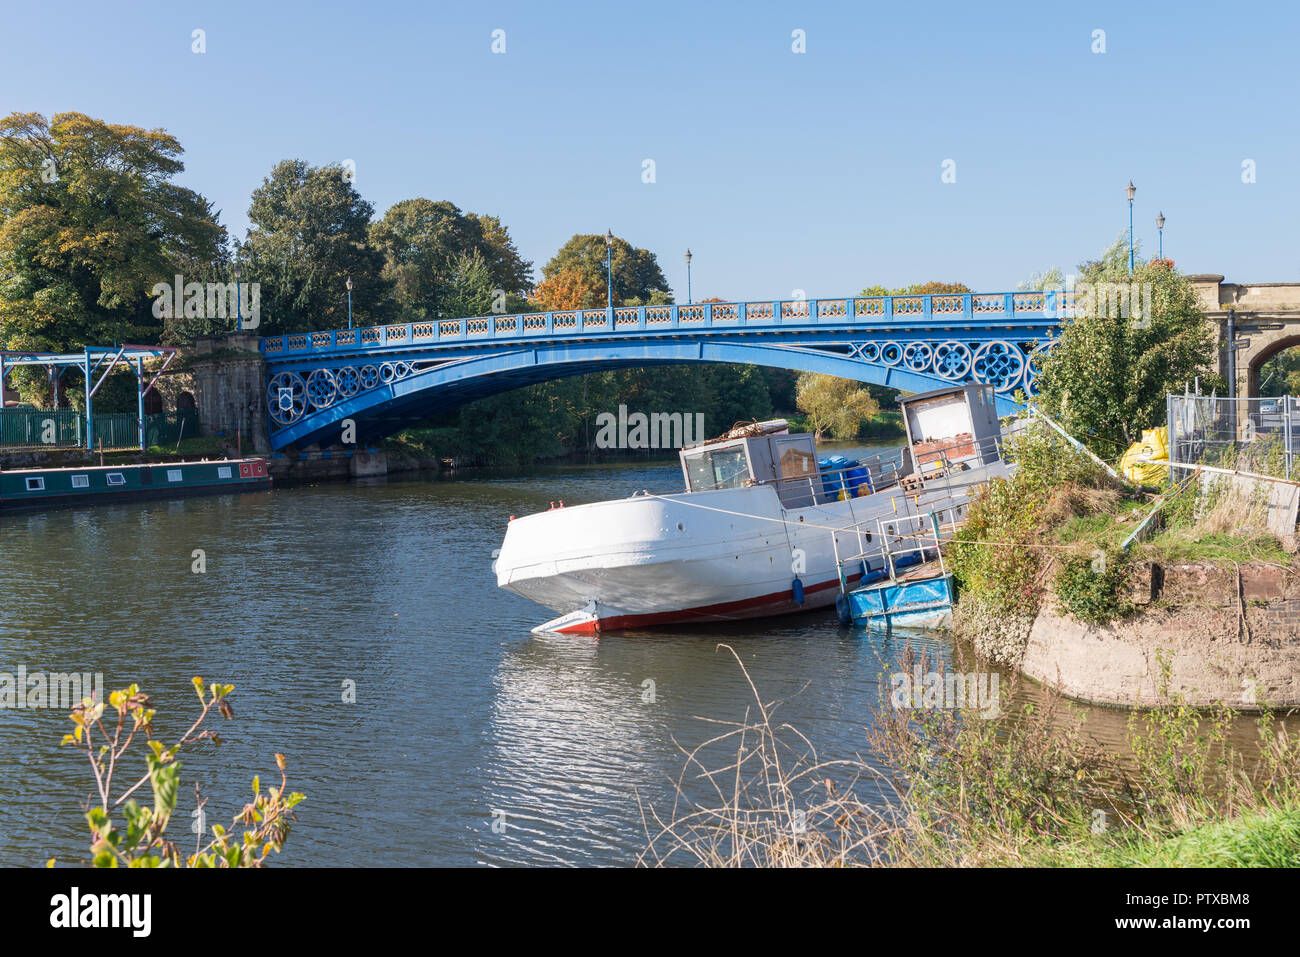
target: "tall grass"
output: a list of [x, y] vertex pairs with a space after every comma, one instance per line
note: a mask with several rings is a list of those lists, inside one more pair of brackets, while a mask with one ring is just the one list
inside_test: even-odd
[[[799, 730], [777, 719], [780, 703], [764, 701], [738, 657], [754, 699], [741, 721], [718, 721], [719, 733], [683, 752], [684, 761], [669, 808], [641, 805], [647, 843], [639, 864], [732, 867], [913, 866], [1175, 866], [1300, 864], [1300, 735], [1289, 734], [1270, 713], [1258, 720], [1259, 755], [1251, 760], [1230, 745], [1229, 731], [1238, 715], [1227, 706], [1203, 713], [1166, 694], [1167, 705], [1132, 713], [1127, 732], [1130, 759], [1101, 748], [1086, 734], [1082, 711], [1050, 692], [1045, 705], [1011, 708], [1015, 687], [1000, 688], [1000, 714], [991, 720], [977, 707], [903, 709], [882, 700], [865, 730], [867, 754], [825, 758]], [[902, 672], [935, 667], [908, 646], [895, 663]]]

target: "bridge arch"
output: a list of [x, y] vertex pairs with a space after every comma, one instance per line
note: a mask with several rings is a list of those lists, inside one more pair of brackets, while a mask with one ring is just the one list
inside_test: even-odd
[[[304, 386], [302, 413], [270, 435], [274, 449], [294, 444], [333, 443], [339, 439], [345, 418], [356, 423], [358, 441], [371, 441], [404, 429], [434, 414], [479, 399], [541, 382], [606, 370], [689, 363], [751, 364], [825, 374], [914, 393], [969, 380], [977, 352], [985, 356], [989, 376], [1002, 375], [997, 401], [999, 414], [1008, 414], [1016, 408], [1009, 394], [1024, 381], [1028, 361], [1019, 345], [998, 343], [1013, 355], [988, 350], [989, 341], [948, 340], [944, 342], [856, 340], [798, 345], [696, 338], [650, 341], [595, 340], [524, 346], [503, 343], [499, 351], [441, 361], [415, 371], [408, 360], [404, 374], [350, 395], [337, 397], [320, 408], [313, 408], [307, 390], [328, 387], [328, 380], [356, 372], [356, 365], [343, 358], [272, 369], [268, 400], [275, 403], [277, 382], [298, 381]], [[945, 345], [958, 360], [945, 367], [941, 353]], [[323, 369], [331, 375], [311, 378]]]
[[1272, 336], [1268, 336], [1252, 350], [1244, 357], [1247, 361], [1245, 390], [1244, 395], [1259, 396], [1261, 386], [1261, 371], [1265, 363], [1279, 354], [1300, 345], [1300, 331], [1293, 328], [1277, 332]]

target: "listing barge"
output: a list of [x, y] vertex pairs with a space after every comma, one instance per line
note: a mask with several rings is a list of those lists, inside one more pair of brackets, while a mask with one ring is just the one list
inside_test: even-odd
[[265, 458], [246, 458], [230, 460], [75, 467], [32, 468], [0, 471], [0, 512], [81, 504], [95, 504], [133, 500], [269, 490], [272, 482]]

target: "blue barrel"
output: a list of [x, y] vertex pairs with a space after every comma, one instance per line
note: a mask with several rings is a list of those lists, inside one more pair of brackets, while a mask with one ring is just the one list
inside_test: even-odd
[[855, 467], [850, 468], [846, 475], [846, 482], [848, 486], [850, 495], [856, 497], [860, 495], [871, 494], [872, 490], [868, 469], [855, 463]]

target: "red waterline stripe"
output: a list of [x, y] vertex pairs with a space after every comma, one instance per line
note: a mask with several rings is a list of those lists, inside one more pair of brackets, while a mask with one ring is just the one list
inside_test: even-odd
[[[804, 607], [793, 602], [793, 589], [751, 598], [675, 611], [649, 614], [613, 616], [578, 623], [558, 631], [558, 633], [594, 635], [604, 631], [624, 630], [654, 625], [676, 624], [707, 621], [717, 619], [728, 620], [729, 615], [767, 605], [789, 605], [784, 611], [794, 613]], [[804, 587], [804, 595], [839, 586], [839, 579], [835, 579]], [[860, 579], [860, 575], [848, 576], [850, 582]], [[740, 616], [737, 620], [753, 616]]]

